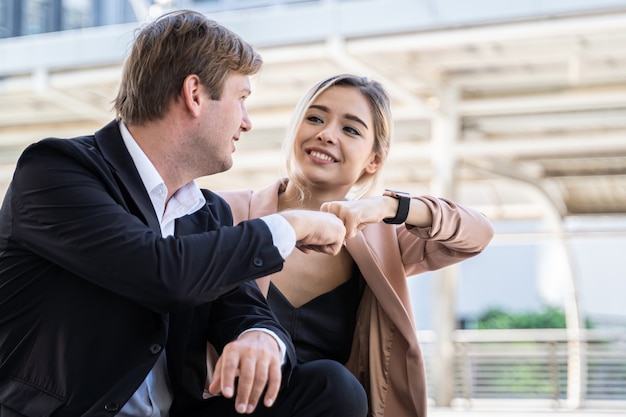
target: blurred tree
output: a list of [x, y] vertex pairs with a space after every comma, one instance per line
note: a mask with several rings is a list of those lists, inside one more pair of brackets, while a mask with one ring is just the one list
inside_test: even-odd
[[[543, 311], [537, 312], [528, 312], [520, 313], [508, 312], [499, 308], [493, 308], [488, 310], [478, 317], [477, 326], [478, 329], [520, 329], [543, 328], [566, 328], [564, 312], [560, 308], [554, 307], [546, 307]], [[592, 326], [587, 323], [588, 328]]]

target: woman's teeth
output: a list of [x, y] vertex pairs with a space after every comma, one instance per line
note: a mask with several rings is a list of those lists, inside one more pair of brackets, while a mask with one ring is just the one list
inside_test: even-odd
[[312, 156], [318, 159], [320, 159], [333, 162], [334, 160], [333, 158], [326, 154], [315, 151], [313, 151], [309, 154]]

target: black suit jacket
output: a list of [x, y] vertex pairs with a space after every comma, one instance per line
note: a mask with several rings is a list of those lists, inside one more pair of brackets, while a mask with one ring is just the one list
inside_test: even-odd
[[288, 345], [289, 363], [293, 363], [293, 349], [284, 330], [280, 328], [255, 284], [250, 280], [281, 270], [283, 261], [263, 220], [252, 220], [232, 228], [231, 210], [221, 198], [203, 189], [207, 203], [198, 213], [177, 220], [175, 237], [162, 238], [152, 204], [122, 140], [116, 121], [91, 136], [69, 139], [45, 139], [27, 148], [20, 158], [0, 212], [0, 410], [13, 410], [25, 416], [110, 416], [116, 414], [147, 375], [165, 346], [175, 398], [171, 416], [181, 415], [201, 405], [205, 375], [205, 347], [208, 340], [219, 350], [250, 326], [273, 329]]

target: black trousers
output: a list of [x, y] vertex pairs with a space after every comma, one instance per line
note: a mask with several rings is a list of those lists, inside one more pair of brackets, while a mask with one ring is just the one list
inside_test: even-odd
[[[262, 396], [254, 413], [245, 415], [257, 417], [366, 417], [368, 412], [368, 402], [366, 394], [360, 382], [340, 363], [330, 360], [316, 360], [294, 367], [288, 387], [281, 391], [272, 407], [268, 408], [262, 404]], [[194, 417], [216, 417], [243, 416], [235, 411], [234, 398], [215, 397], [207, 402], [207, 407]]]
[[[254, 413], [245, 415], [257, 417], [366, 417], [368, 410], [368, 400], [365, 392], [359, 381], [340, 363], [330, 360], [318, 360], [296, 366], [293, 370], [289, 385], [279, 393], [275, 403], [272, 407], [268, 408], [262, 404], [262, 397]], [[243, 415], [236, 412], [234, 398], [214, 397], [206, 402], [206, 407], [189, 417], [224, 417], [235, 416], [239, 417]], [[25, 417], [1, 404], [0, 405], [0, 417]]]

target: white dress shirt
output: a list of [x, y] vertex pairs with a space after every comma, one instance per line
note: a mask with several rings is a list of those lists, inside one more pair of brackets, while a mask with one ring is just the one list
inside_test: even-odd
[[[132, 158], [150, 198], [160, 224], [162, 237], [174, 235], [176, 219], [194, 213], [207, 202], [195, 181], [190, 182], [176, 191], [169, 201], [166, 201], [168, 191], [161, 177], [156, 169], [131, 135], [124, 123], [120, 121], [119, 125], [124, 142]], [[168, 417], [171, 404], [173, 400], [167, 367], [165, 350], [163, 350], [154, 366], [137, 390], [116, 416], [121, 417]], [[284, 260], [294, 248], [296, 240], [295, 232], [289, 223], [280, 215], [274, 214], [263, 218], [272, 233], [273, 241]], [[274, 337], [279, 345], [284, 363], [286, 347], [283, 341], [273, 332], [267, 329], [248, 329], [265, 331]]]

